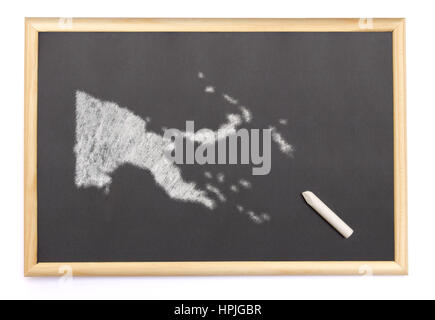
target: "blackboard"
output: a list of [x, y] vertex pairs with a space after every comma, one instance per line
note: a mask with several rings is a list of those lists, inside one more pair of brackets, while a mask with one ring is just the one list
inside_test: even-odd
[[[37, 106], [37, 263], [122, 262], [325, 261], [395, 261], [394, 114], [393, 33], [388, 32], [39, 32], [38, 45]], [[195, 128], [224, 129], [235, 122], [237, 128], [259, 129], [259, 135], [270, 132], [270, 173], [254, 176], [252, 160], [249, 164], [172, 164], [170, 169], [162, 169], [160, 160], [149, 165], [148, 157], [155, 156], [147, 141], [162, 138], [167, 127], [186, 131], [186, 121], [193, 121]], [[344, 239], [306, 204], [301, 195], [304, 190], [312, 190], [356, 231], [349, 239]], [[193, 195], [181, 195], [189, 185]], [[266, 139], [258, 146], [264, 155]]]

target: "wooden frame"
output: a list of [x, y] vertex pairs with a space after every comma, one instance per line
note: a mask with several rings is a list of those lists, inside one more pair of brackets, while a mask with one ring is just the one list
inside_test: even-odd
[[[178, 275], [230, 275], [243, 274], [247, 275], [270, 274], [278, 275], [293, 274], [329, 275], [372, 274], [403, 275], [408, 273], [407, 242], [407, 188], [405, 62], [405, 19], [138, 19], [42, 18], [25, 18], [25, 36], [24, 151], [24, 276], [62, 276], [66, 266], [74, 276], [105, 276]], [[214, 31], [275, 32], [279, 31], [298, 32], [392, 32], [393, 40], [394, 128], [394, 216], [395, 238], [395, 261], [338, 261], [268, 262], [163, 262], [79, 263], [38, 263], [37, 258], [37, 125], [38, 61], [38, 32], [66, 32], [89, 31], [99, 32], [168, 31], [191, 31], [197, 32]]]

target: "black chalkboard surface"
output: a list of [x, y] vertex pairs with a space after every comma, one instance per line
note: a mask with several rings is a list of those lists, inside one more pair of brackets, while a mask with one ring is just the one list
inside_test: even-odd
[[[394, 261], [393, 114], [392, 32], [279, 33], [173, 32], [146, 33], [40, 32], [39, 39], [38, 82], [38, 262], [198, 261]], [[241, 129], [272, 129], [269, 174], [252, 175], [252, 164], [176, 164], [183, 183], [194, 185], [194, 192], [202, 192], [198, 198], [177, 198], [157, 175], [162, 173], [141, 163], [154, 151], [122, 157], [118, 154], [132, 151], [117, 144], [124, 133], [137, 140], [141, 130], [131, 133], [125, 123], [142, 126], [151, 134], [143, 139], [162, 137], [165, 128], [185, 129], [187, 120], [194, 121], [195, 130], [206, 128], [216, 130], [232, 123], [231, 115], [235, 115]], [[311, 189], [356, 230], [350, 239], [343, 239], [305, 203], [300, 193]]]

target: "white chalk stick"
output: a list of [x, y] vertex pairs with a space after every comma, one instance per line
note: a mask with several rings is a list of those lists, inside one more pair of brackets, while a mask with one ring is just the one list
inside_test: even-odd
[[314, 194], [310, 191], [306, 191], [302, 193], [302, 194], [306, 202], [322, 217], [340, 233], [343, 237], [348, 238], [352, 235], [354, 231], [339, 217], [330, 209]]

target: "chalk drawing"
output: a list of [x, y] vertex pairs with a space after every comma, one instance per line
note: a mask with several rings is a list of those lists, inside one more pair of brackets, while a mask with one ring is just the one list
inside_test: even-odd
[[293, 151], [293, 147], [287, 142], [277, 130], [275, 127], [271, 126], [269, 127], [272, 131], [272, 138], [274, 142], [278, 145], [281, 152], [288, 156], [291, 156]]
[[266, 213], [263, 213], [259, 215], [257, 214], [252, 210], [245, 210], [245, 209], [242, 205], [238, 204], [236, 206], [237, 211], [240, 213], [247, 215], [250, 220], [257, 224], [260, 224], [270, 220], [270, 215]]
[[238, 100], [234, 98], [229, 95], [224, 93], [223, 95], [222, 95], [225, 100], [231, 104], [237, 104], [238, 102]]
[[258, 224], [262, 223], [263, 222], [261, 218], [258, 216], [252, 211], [248, 211], [247, 213], [250, 219], [254, 222]]
[[286, 119], [279, 119], [279, 123], [282, 125], [287, 125], [288, 124], [288, 120]]
[[75, 183], [77, 187], [91, 187], [104, 188], [112, 183], [111, 174], [122, 165], [128, 163], [151, 172], [158, 186], [162, 187], [169, 196], [176, 200], [200, 203], [208, 208], [212, 209], [216, 206], [214, 200], [209, 197], [206, 192], [198, 188], [194, 182], [187, 182], [182, 179], [180, 169], [167, 159], [163, 154], [167, 143], [162, 136], [146, 130], [146, 122], [127, 109], [123, 108], [112, 102], [102, 101], [82, 91], [76, 91], [76, 143], [74, 149], [76, 157]]
[[210, 184], [207, 184], [206, 187], [206, 189], [215, 194], [221, 202], [225, 202], [226, 200], [226, 198], [222, 193], [219, 188], [216, 187]]
[[199, 130], [195, 132], [185, 131], [187, 132], [182, 132], [182, 136], [183, 136], [190, 140], [198, 143], [207, 145], [216, 143], [218, 141], [236, 133], [238, 128], [242, 123], [242, 119], [240, 115], [236, 114], [229, 114], [225, 117], [227, 118], [227, 122], [221, 125], [218, 130], [214, 131], [206, 128]]
[[215, 91], [214, 87], [212, 86], [208, 86], [205, 88], [205, 92], [208, 93], [214, 93]]
[[[190, 139], [196, 138], [200, 139], [199, 142], [207, 144], [214, 143], [218, 140], [223, 139], [236, 132], [238, 127], [244, 123], [250, 123], [253, 117], [252, 112], [245, 106], [240, 105], [238, 108], [240, 110], [240, 114], [231, 114], [227, 115], [228, 122], [222, 125], [218, 131], [219, 132], [208, 132], [189, 136]], [[283, 154], [287, 156], [292, 156], [294, 149], [277, 130], [274, 126], [269, 125], [269, 128], [272, 129], [272, 140], [276, 143]], [[237, 105], [239, 101], [226, 93], [222, 93], [222, 97], [229, 103], [233, 105]], [[287, 125], [288, 121], [282, 118], [277, 121], [282, 125]], [[212, 88], [214, 93], [215, 91], [214, 86], [208, 86]], [[205, 76], [202, 72], [200, 77], [204, 78]]]
[[[210, 181], [201, 187], [199, 183], [184, 181], [179, 167], [164, 156], [164, 150], [174, 150], [175, 146], [173, 142], [154, 132], [147, 130], [147, 124], [151, 122], [151, 117], [141, 118], [126, 108], [121, 107], [113, 102], [100, 100], [82, 91], [76, 91], [76, 142], [74, 150], [76, 156], [75, 183], [78, 188], [96, 187], [102, 189], [108, 194], [112, 180], [111, 176], [116, 169], [125, 164], [129, 164], [148, 171], [152, 174], [157, 186], [163, 189], [170, 198], [177, 201], [194, 202], [202, 205], [211, 210], [217, 207], [217, 201], [222, 203], [227, 201], [226, 195], [213, 182], [223, 184], [226, 179], [223, 172], [216, 174], [216, 180]], [[253, 113], [245, 106], [239, 105], [239, 100], [223, 92], [222, 98], [231, 105], [237, 105], [237, 111], [226, 114], [226, 121], [215, 130], [205, 128], [195, 132], [186, 131], [181, 133], [186, 138], [201, 144], [212, 144], [233, 134], [244, 124], [252, 123]], [[286, 155], [290, 155], [295, 151], [274, 126], [265, 126], [272, 130], [272, 139], [278, 146], [280, 151]], [[252, 221], [257, 224], [271, 220], [269, 213], [256, 214], [253, 210], [246, 210], [242, 204], [235, 204], [235, 210], [245, 215]], [[245, 179], [240, 179], [230, 185], [228, 192], [238, 193], [240, 188], [251, 189], [253, 184]], [[216, 92], [215, 86], [207, 85], [203, 91], [208, 94]], [[206, 179], [213, 180], [213, 174], [207, 170], [202, 173]], [[200, 71], [196, 74], [199, 79], [205, 79], [205, 74]], [[287, 126], [287, 119], [278, 119], [279, 124]], [[162, 127], [163, 133], [167, 127]]]
[[239, 108], [242, 114], [243, 119], [247, 122], [251, 122], [253, 116], [252, 115], [251, 111], [247, 109], [247, 108], [243, 106], [239, 106]]

